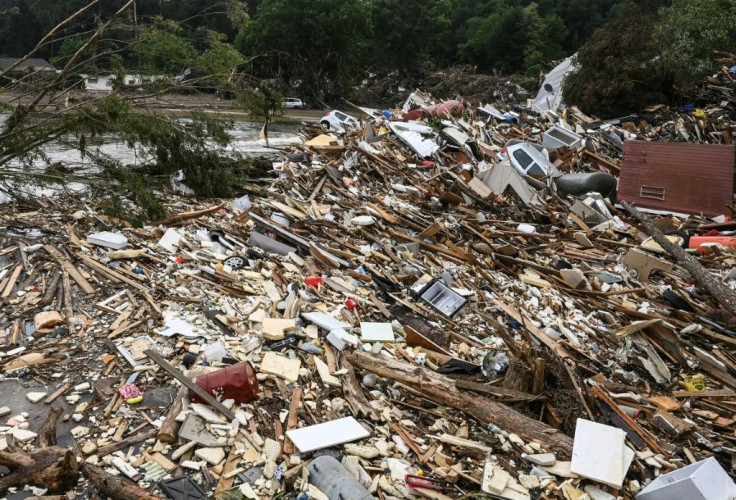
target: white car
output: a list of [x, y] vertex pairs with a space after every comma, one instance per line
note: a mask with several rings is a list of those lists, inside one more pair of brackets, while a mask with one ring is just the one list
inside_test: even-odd
[[302, 109], [304, 106], [303, 101], [297, 98], [288, 97], [283, 99], [283, 104], [286, 109]]
[[506, 151], [513, 167], [522, 175], [528, 175], [534, 177], [545, 177], [550, 174], [554, 177], [559, 177], [561, 174], [551, 162], [546, 155], [541, 152], [530, 143], [521, 142], [514, 144], [507, 144]]
[[339, 111], [333, 110], [324, 115], [320, 120], [320, 124], [327, 130], [328, 130], [340, 133], [345, 132], [350, 129], [354, 129], [358, 128], [359, 124], [358, 120], [355, 118]]

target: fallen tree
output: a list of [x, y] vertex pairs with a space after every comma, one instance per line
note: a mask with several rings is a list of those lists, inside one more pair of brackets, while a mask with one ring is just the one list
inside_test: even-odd
[[118, 478], [104, 472], [101, 468], [89, 465], [84, 465], [83, 472], [94, 488], [107, 497], [117, 500], [160, 500], [161, 497], [155, 495], [131, 482], [121, 478]]
[[713, 277], [694, 256], [688, 254], [680, 247], [669, 240], [654, 224], [648, 217], [637, 210], [634, 206], [627, 202], [621, 202], [622, 206], [637, 220], [643, 225], [647, 232], [661, 248], [687, 270], [697, 285], [710, 294], [723, 308], [736, 316], [736, 295], [725, 285]]
[[0, 464], [9, 468], [11, 472], [0, 479], [0, 492], [4, 492], [9, 488], [30, 485], [48, 489], [52, 492], [65, 492], [74, 488], [78, 481], [79, 465], [73, 451], [57, 446], [56, 441], [57, 423], [64, 410], [60, 407], [52, 407], [46, 421], [39, 430], [35, 443], [35, 449], [30, 452], [23, 451], [17, 444], [10, 433], [6, 434], [8, 449], [0, 452]]
[[396, 360], [374, 356], [366, 353], [355, 352], [344, 355], [348, 362], [358, 368], [369, 371], [383, 377], [403, 383], [419, 391], [429, 399], [462, 411], [487, 424], [495, 424], [509, 432], [517, 434], [527, 441], [534, 440], [551, 450], [557, 451], [569, 456], [572, 451], [573, 440], [558, 430], [531, 418], [499, 402], [460, 390], [456, 386], [454, 380], [427, 369]]

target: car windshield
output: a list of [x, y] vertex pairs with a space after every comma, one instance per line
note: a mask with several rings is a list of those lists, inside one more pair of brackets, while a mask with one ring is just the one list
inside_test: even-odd
[[526, 170], [534, 161], [529, 154], [522, 149], [517, 149], [513, 154], [514, 158], [519, 164], [523, 170]]

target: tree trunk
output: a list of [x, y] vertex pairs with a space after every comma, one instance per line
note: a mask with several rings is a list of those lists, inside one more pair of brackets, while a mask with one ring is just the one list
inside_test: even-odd
[[730, 289], [713, 277], [709, 271], [703, 267], [699, 261], [691, 255], [687, 254], [684, 250], [667, 239], [648, 217], [640, 212], [627, 202], [621, 202], [622, 206], [636, 219], [641, 223], [649, 234], [667, 254], [674, 258], [680, 265], [688, 271], [697, 285], [709, 293], [724, 308], [736, 316], [736, 297]]
[[161, 498], [138, 486], [124, 479], [115, 477], [104, 472], [101, 468], [89, 465], [84, 465], [83, 472], [88, 479], [92, 486], [105, 496], [117, 500], [161, 500]]
[[56, 443], [56, 427], [63, 410], [59, 407], [53, 407], [50, 412], [48, 418], [39, 431], [36, 442], [36, 449], [28, 453], [17, 447], [12, 437], [8, 437], [8, 451], [0, 451], [0, 464], [9, 468], [11, 472], [0, 479], [0, 494], [11, 487], [31, 485], [48, 489], [52, 492], [65, 492], [74, 488], [78, 481], [78, 464], [75, 456], [70, 450], [58, 447]]
[[355, 352], [345, 355], [346, 359], [355, 366], [386, 378], [398, 381], [414, 388], [428, 398], [465, 412], [484, 423], [495, 424], [509, 432], [517, 434], [528, 441], [535, 440], [551, 450], [561, 452], [567, 456], [571, 455], [573, 440], [559, 431], [543, 423], [526, 416], [503, 404], [474, 394], [470, 394], [458, 389], [453, 380], [430, 370], [399, 361], [374, 356], [364, 353]]
[[527, 393], [529, 392], [533, 381], [533, 375], [531, 370], [527, 364], [515, 358], [511, 358], [507, 371], [501, 384], [505, 388]]

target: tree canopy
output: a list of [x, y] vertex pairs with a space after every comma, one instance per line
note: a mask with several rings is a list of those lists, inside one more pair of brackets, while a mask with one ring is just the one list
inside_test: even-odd
[[[77, 57], [74, 73], [123, 70], [174, 77], [187, 67], [195, 77], [232, 84], [233, 73], [248, 73], [254, 80], [279, 81], [279, 90], [301, 96], [313, 104], [335, 102], [368, 76], [397, 74], [412, 77], [426, 70], [440, 69], [455, 64], [473, 65], [480, 71], [503, 75], [524, 74], [533, 82], [557, 61], [578, 51], [582, 71], [570, 85], [571, 96], [592, 110], [612, 112], [658, 96], [670, 102], [677, 92], [712, 69], [713, 50], [733, 51], [736, 34], [736, 0], [180, 0], [141, 0], [119, 20], [106, 28], [104, 36]], [[91, 2], [93, 6], [73, 23], [59, 30], [34, 54], [62, 66], [87, 40], [126, 0], [65, 0], [51, 3], [38, 0], [4, 0], [0, 18], [0, 56], [21, 57], [66, 16]]]

